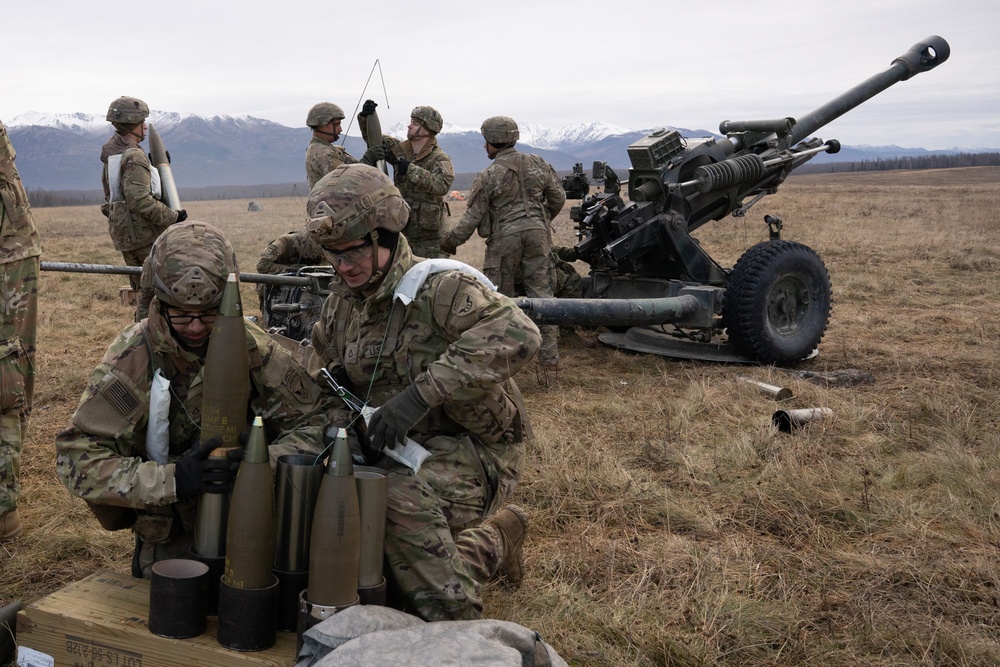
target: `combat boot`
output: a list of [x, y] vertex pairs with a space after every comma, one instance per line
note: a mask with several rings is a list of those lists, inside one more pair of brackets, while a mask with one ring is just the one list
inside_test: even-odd
[[12, 540], [19, 536], [22, 531], [22, 527], [19, 516], [18, 510], [15, 509], [0, 516], [0, 542]]
[[523, 546], [528, 527], [528, 518], [523, 509], [516, 505], [510, 503], [485, 520], [485, 523], [494, 527], [500, 535], [502, 550], [502, 557], [494, 576], [505, 579], [510, 585], [516, 586], [522, 582], [524, 569]]

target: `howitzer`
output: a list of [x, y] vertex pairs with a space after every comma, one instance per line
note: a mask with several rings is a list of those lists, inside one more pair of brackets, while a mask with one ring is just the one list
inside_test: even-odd
[[[840, 143], [810, 137], [815, 131], [898, 82], [934, 68], [949, 58], [951, 48], [943, 38], [934, 35], [916, 44], [882, 71], [801, 118], [721, 122], [722, 138], [685, 138], [675, 131], [659, 130], [629, 146], [628, 202], [621, 196], [618, 176], [603, 163], [594, 163], [593, 179], [604, 182], [604, 192], [586, 196], [571, 211], [578, 239], [576, 250], [590, 268], [582, 299], [517, 299], [517, 304], [537, 323], [612, 327], [598, 337], [606, 344], [646, 353], [734, 362], [789, 364], [809, 357], [821, 342], [830, 318], [832, 292], [828, 271], [816, 252], [803, 244], [781, 239], [782, 220], [764, 215], [771, 239], [748, 249], [731, 268], [722, 268], [690, 234], [704, 224], [730, 215], [741, 217], [764, 196], [774, 193], [791, 172], [821, 152], [837, 153]], [[241, 274], [240, 280], [290, 286], [285, 295], [262, 305], [266, 325], [273, 329], [271, 318], [304, 311], [315, 318], [332, 278], [332, 268], [326, 267], [307, 277]], [[307, 322], [278, 332], [300, 340], [312, 327]], [[74, 270], [44, 262], [42, 270]], [[111, 267], [137, 274], [139, 267]]]
[[[916, 44], [884, 70], [801, 118], [722, 122], [719, 128], [725, 138], [684, 138], [677, 131], [659, 130], [629, 146], [628, 203], [617, 190], [587, 196], [571, 212], [578, 239], [576, 250], [591, 269], [585, 280], [584, 299], [544, 303], [532, 298], [517, 302], [539, 323], [579, 324], [595, 312], [588, 299], [628, 300], [660, 298], [657, 308], [633, 309], [631, 319], [623, 308], [612, 309], [617, 318], [604, 326], [633, 326], [629, 331], [600, 334], [601, 342], [634, 350], [674, 356], [706, 357], [693, 343], [711, 343], [709, 358], [782, 364], [800, 361], [812, 354], [827, 329], [832, 300], [829, 275], [820, 257], [805, 245], [781, 239], [781, 220], [766, 215], [771, 239], [748, 249], [731, 269], [722, 268], [690, 234], [706, 223], [731, 215], [739, 217], [764, 196], [774, 193], [787, 176], [818, 153], [839, 151], [839, 143], [811, 137], [816, 130], [893, 85], [937, 66], [948, 58], [951, 48], [942, 37], [932, 36]], [[693, 310], [670, 300], [694, 296], [701, 306]], [[646, 329], [643, 325], [673, 325], [673, 329]], [[677, 313], [672, 319], [652, 319], [666, 312]]]

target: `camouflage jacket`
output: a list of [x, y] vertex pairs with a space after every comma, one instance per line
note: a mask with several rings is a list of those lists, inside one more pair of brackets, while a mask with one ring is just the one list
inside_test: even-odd
[[278, 237], [270, 243], [261, 255], [256, 268], [258, 273], [276, 274], [294, 271], [304, 266], [328, 265], [329, 263], [324, 256], [321, 247], [314, 241], [306, 230], [298, 230]]
[[321, 138], [314, 136], [308, 146], [306, 151], [305, 164], [307, 179], [310, 189], [324, 176], [342, 164], [350, 164], [359, 162], [342, 147], [333, 144]]
[[340, 281], [335, 281], [312, 333], [311, 374], [324, 365], [330, 369], [343, 365], [362, 399], [377, 407], [412, 383], [432, 410], [409, 434], [419, 443], [434, 435], [472, 434], [486, 444], [519, 441], [531, 430], [512, 376], [533, 357], [541, 341], [537, 326], [508, 298], [483, 286], [468, 274], [451, 270], [431, 275], [408, 306], [392, 295], [403, 275], [416, 263], [405, 238], [401, 237], [385, 279], [373, 295], [362, 299]]
[[[180, 517], [194, 517], [198, 499], [178, 502], [173, 465], [199, 437], [204, 367], [204, 360], [182, 349], [170, 333], [159, 302], [153, 299], [148, 319], [125, 330], [112, 344], [98, 366], [94, 369], [68, 427], [56, 437], [56, 471], [70, 493], [96, 504], [129, 507], [156, 514], [172, 515], [171, 505], [177, 504]], [[319, 453], [323, 446], [324, 431], [328, 422], [346, 423], [346, 414], [328, 393], [324, 395], [290, 353], [250, 321], [246, 324], [250, 366], [251, 392], [248, 414], [263, 416], [272, 464], [284, 453]], [[146, 430], [149, 412], [149, 398], [154, 362], [170, 382], [169, 458], [166, 466], [149, 459], [146, 450]]]
[[393, 137], [384, 137], [383, 143], [387, 150], [410, 163], [405, 175], [394, 174], [394, 182], [411, 209], [409, 219], [403, 232], [410, 240], [439, 239], [444, 224], [445, 208], [443, 197], [450, 189], [455, 177], [451, 159], [438, 145], [435, 137], [431, 137], [420, 153], [414, 154], [411, 140], [401, 141]]
[[41, 247], [38, 233], [33, 221], [29, 202], [19, 175], [14, 163], [16, 153], [9, 139], [7, 127], [0, 121], [0, 264], [12, 263], [30, 257], [35, 257], [41, 255]]
[[[154, 196], [151, 186], [151, 165], [141, 146], [127, 141], [116, 133], [102, 146], [101, 159], [103, 164], [102, 181], [105, 198], [102, 211], [109, 221], [109, 232], [117, 250], [123, 252], [143, 248], [150, 245], [169, 226], [176, 222], [179, 214]], [[108, 164], [111, 156], [121, 154], [120, 174], [121, 194], [125, 201], [116, 201], [117, 194], [111, 192]]]
[[519, 152], [513, 147], [498, 152], [492, 164], [477, 175], [467, 200], [467, 210], [462, 219], [448, 235], [458, 246], [468, 240], [476, 230], [482, 238], [500, 237], [532, 229], [549, 230], [549, 222], [561, 211], [566, 199], [561, 183], [553, 168], [539, 156]]

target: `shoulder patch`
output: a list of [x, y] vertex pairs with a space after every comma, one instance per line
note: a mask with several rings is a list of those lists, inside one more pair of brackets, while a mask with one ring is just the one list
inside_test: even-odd
[[112, 383], [104, 388], [103, 392], [109, 403], [123, 415], [127, 415], [139, 405], [138, 400], [120, 380], [116, 380]]
[[288, 393], [304, 403], [309, 402], [313, 399], [309, 390], [312, 381], [307, 381], [307, 377], [304, 372], [292, 366], [288, 366], [286, 370], [282, 383]]
[[137, 394], [134, 388], [109, 372], [96, 387], [87, 390], [90, 396], [83, 400], [72, 417], [73, 422], [82, 432], [94, 435], [114, 438], [136, 424], [147, 412], [147, 405]]
[[454, 316], [463, 317], [470, 315], [475, 311], [475, 302], [472, 297], [468, 292], [464, 292], [457, 295], [452, 304], [451, 312]]

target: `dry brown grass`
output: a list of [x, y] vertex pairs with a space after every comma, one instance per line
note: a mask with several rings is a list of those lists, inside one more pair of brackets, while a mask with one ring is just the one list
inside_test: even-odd
[[[487, 590], [486, 614], [536, 628], [571, 664], [632, 665], [983, 665], [1000, 663], [1000, 507], [998, 414], [1000, 294], [1000, 169], [796, 177], [751, 211], [751, 218], [710, 224], [697, 234], [720, 262], [730, 266], [744, 249], [766, 237], [761, 219], [765, 211], [785, 218], [785, 237], [814, 246], [829, 267], [834, 288], [834, 313], [818, 358], [802, 366], [811, 370], [862, 369], [877, 377], [874, 386], [822, 388], [772, 368], [741, 368], [564, 345], [565, 377], [552, 386], [529, 371], [519, 377], [537, 433], [516, 499], [531, 513], [527, 577], [519, 591]], [[116, 299], [121, 277], [43, 274], [36, 407], [24, 460], [24, 539], [0, 549], [0, 601], [41, 596], [100, 567], [128, 572], [129, 536], [108, 533], [59, 484], [53, 469], [53, 437], [65, 423], [94, 364], [131, 315]], [[258, 253], [272, 236], [302, 224], [304, 201], [264, 200], [264, 213], [247, 213], [245, 201], [192, 203], [190, 215], [220, 225], [235, 243], [243, 268], [253, 270]], [[118, 262], [97, 207], [36, 210], [48, 261]], [[793, 407], [827, 406], [836, 417], [793, 434], [776, 434], [769, 424], [777, 405], [734, 378], [742, 372], [793, 389]], [[461, 259], [481, 266], [482, 244], [463, 246]], [[573, 241], [567, 211], [556, 221], [561, 242]], [[465, 204], [452, 202], [453, 223]], [[257, 300], [247, 291], [248, 312]]]

